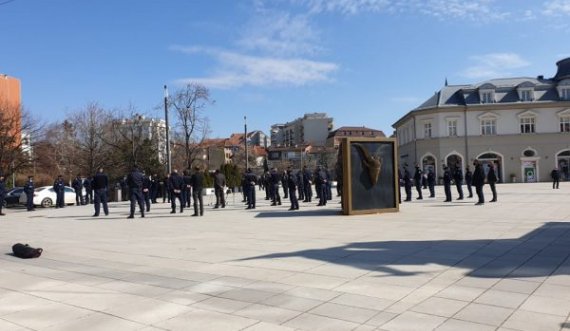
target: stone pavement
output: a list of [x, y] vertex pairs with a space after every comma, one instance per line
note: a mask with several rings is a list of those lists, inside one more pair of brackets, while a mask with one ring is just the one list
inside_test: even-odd
[[[29, 213], [21, 209], [9, 209], [0, 220], [0, 293], [0, 330], [201, 330], [227, 331], [346, 330], [527, 330], [531, 331], [570, 330], [570, 184], [562, 183], [560, 190], [552, 190], [548, 183], [498, 185], [499, 202], [474, 207], [474, 199], [443, 204], [442, 187], [437, 188], [438, 198], [403, 204], [399, 213], [359, 216], [341, 216], [337, 198], [325, 208], [301, 203], [301, 211], [287, 212], [288, 204], [272, 208], [261, 198], [256, 210], [244, 210], [240, 195], [229, 199], [230, 205], [224, 209], [207, 208], [204, 217], [190, 217], [191, 211], [171, 215], [167, 204], [156, 204], [145, 219], [127, 220], [127, 203], [112, 203], [110, 216], [94, 218], [92, 206], [42, 209]], [[22, 260], [10, 255], [12, 243], [25, 243], [45, 249], [40, 259]]]

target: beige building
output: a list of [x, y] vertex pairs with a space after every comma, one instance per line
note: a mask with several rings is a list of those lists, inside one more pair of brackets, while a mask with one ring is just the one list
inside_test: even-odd
[[326, 113], [308, 113], [303, 116], [285, 124], [275, 124], [271, 126], [271, 145], [275, 147], [305, 145], [324, 146], [326, 142], [329, 133], [333, 127], [333, 119], [328, 117]]
[[549, 181], [552, 169], [558, 167], [564, 180], [570, 178], [570, 57], [557, 62], [558, 70], [553, 78], [545, 79], [542, 75], [535, 78], [524, 77], [516, 78], [495, 79], [473, 85], [447, 85], [418, 107], [412, 110], [393, 124], [398, 142], [401, 165], [407, 162], [411, 168], [416, 163], [422, 164], [423, 169], [434, 168], [437, 176], [441, 176], [442, 164], [454, 165], [460, 164], [463, 169], [475, 159], [494, 166], [501, 181], [505, 182], [518, 181], [530, 182]]

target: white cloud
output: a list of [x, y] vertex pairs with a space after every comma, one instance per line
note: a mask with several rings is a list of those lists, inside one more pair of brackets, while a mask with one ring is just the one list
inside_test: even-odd
[[227, 89], [249, 85], [254, 86], [283, 85], [294, 86], [301, 86], [318, 82], [332, 81], [330, 75], [338, 70], [338, 65], [327, 62], [320, 62], [296, 58], [288, 59], [273, 57], [264, 57], [244, 55], [238, 53], [209, 48], [173, 46], [171, 49], [189, 54], [204, 53], [214, 57], [218, 60], [219, 66], [214, 74], [208, 77], [191, 77], [179, 79], [178, 82], [184, 84], [190, 82], [199, 83], [211, 88]]
[[549, 1], [544, 4], [544, 8], [542, 12], [544, 15], [549, 16], [570, 16], [570, 0], [552, 0], [554, 1]]
[[497, 78], [501, 76], [506, 76], [510, 75], [510, 70], [522, 68], [530, 65], [530, 63], [522, 58], [518, 54], [512, 53], [492, 53], [490, 54], [473, 56], [469, 59], [477, 63], [477, 64], [467, 68], [462, 72], [462, 76], [473, 79], [492, 78]]
[[331, 12], [339, 12], [343, 14], [355, 14], [360, 12], [379, 11], [387, 9], [391, 4], [392, 0], [292, 0], [295, 2], [303, 3], [309, 8], [312, 13]]

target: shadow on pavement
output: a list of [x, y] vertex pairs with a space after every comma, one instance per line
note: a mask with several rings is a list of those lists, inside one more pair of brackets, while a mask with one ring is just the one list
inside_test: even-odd
[[[424, 273], [424, 271], [414, 271], [412, 266], [422, 266], [433, 264], [469, 269], [467, 276], [487, 278], [517, 278], [550, 276], [570, 255], [570, 223], [560, 222], [550, 222], [521, 237], [512, 239], [407, 241], [392, 241], [358, 242], [341, 246], [319, 249], [314, 249], [285, 253], [278, 253], [246, 258], [240, 260], [271, 259], [293, 257], [302, 257], [367, 270], [384, 272], [390, 275], [406, 276]], [[570, 265], [565, 268], [561, 268], [557, 271], [570, 274]]]
[[288, 210], [269, 212], [260, 212], [254, 217], [259, 218], [265, 218], [284, 217], [315, 216], [326, 216], [341, 215], [341, 209], [333, 209], [308, 210], [300, 210], [288, 211]]

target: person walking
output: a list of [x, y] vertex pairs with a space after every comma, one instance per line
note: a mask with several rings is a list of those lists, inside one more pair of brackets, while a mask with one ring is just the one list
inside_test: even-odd
[[552, 188], [555, 189], [559, 189], [560, 174], [558, 169], [556, 166], [551, 172], [552, 184]]
[[458, 197], [457, 200], [463, 200], [464, 196], [462, 186], [464, 177], [461, 169], [460, 165], [456, 165], [455, 172], [454, 170], [453, 176], [453, 180], [454, 178], [456, 188], [459, 195], [459, 199]]
[[422, 177], [422, 171], [420, 168], [419, 164], [416, 164], [415, 169], [414, 178], [414, 182], [418, 196], [416, 199], [417, 200], [421, 200], [423, 199], [422, 192], [422, 183], [421, 185]]
[[216, 202], [214, 208], [218, 209], [221, 205], [221, 208], [225, 208], [226, 205], [224, 188], [226, 185], [226, 178], [224, 174], [218, 169], [215, 171], [214, 178], [214, 187], [216, 199]]
[[485, 181], [485, 175], [482, 166], [478, 160], [474, 160], [473, 162], [474, 168], [473, 177], [472, 181], [475, 188], [478, 199], [478, 201], [475, 205], [483, 205], [485, 201], [484, 202], [484, 197], [483, 188]]
[[31, 211], [35, 210], [33, 202], [33, 198], [35, 187], [34, 188], [33, 176], [28, 176], [28, 180], [24, 186], [24, 192], [26, 195], [27, 201], [26, 206], [27, 204], [27, 211]]
[[53, 185], [53, 189], [56, 193], [56, 208], [64, 208], [64, 201], [65, 187], [65, 183], [63, 180], [62, 175], [58, 175], [57, 179], [55, 180]]
[[444, 163], [443, 168], [444, 172], [443, 175], [443, 182], [444, 186], [445, 198], [444, 202], [452, 202], [451, 186], [452, 176], [450, 171], [448, 167]]
[[108, 192], [109, 180], [107, 175], [103, 172], [103, 168], [99, 168], [97, 174], [93, 177], [92, 186], [95, 194], [94, 199], [94, 206], [95, 212], [93, 217], [98, 217], [100, 213], [100, 207], [102, 203], [104, 213], [106, 216], [109, 215], [109, 211], [107, 202], [108, 198]]
[[78, 206], [83, 204], [83, 198], [82, 194], [83, 186], [83, 181], [80, 176], [80, 174], [77, 174], [75, 179], [73, 180], [72, 185], [73, 190], [74, 188], [76, 199], [76, 205]]
[[5, 215], [2, 211], [3, 206], [6, 193], [5, 178], [3, 174], [0, 174], [0, 216], [5, 216]]
[[244, 176], [244, 185], [246, 186], [247, 198], [247, 208], [245, 209], [255, 209], [256, 207], [256, 196], [255, 187], [257, 180], [257, 176], [253, 173], [251, 168], [248, 168], [245, 175]]
[[433, 173], [433, 169], [430, 168], [428, 171], [427, 178], [427, 183], [430, 193], [430, 198], [435, 198], [435, 180], [436, 182], [434, 171]]
[[138, 204], [141, 216], [141, 218], [145, 218], [143, 195], [142, 191], [143, 185], [143, 175], [139, 170], [137, 166], [134, 166], [131, 172], [127, 177], [126, 182], [128, 186], [130, 195], [130, 213], [127, 219], [133, 219], [136, 207], [136, 204]]
[[298, 183], [297, 176], [293, 174], [291, 169], [289, 168], [287, 171], [287, 183], [289, 191], [289, 197], [291, 204], [291, 206], [289, 210], [298, 210], [299, 206], [297, 196], [297, 191]]
[[496, 187], [495, 185], [497, 181], [497, 178], [494, 167], [494, 164], [489, 164], [489, 170], [487, 176], [487, 182], [488, 182], [492, 192], [493, 198], [489, 201], [492, 202], [496, 202], [497, 200], [497, 196]]
[[465, 176], [465, 181], [469, 194], [468, 198], [472, 198], [473, 197], [472, 188], [473, 173], [471, 171], [469, 166], [466, 167]]
[[201, 171], [200, 167], [197, 166], [194, 168], [195, 172], [191, 177], [192, 193], [194, 205], [194, 214], [191, 216], [203, 216], [204, 212], [203, 203], [202, 191], [204, 182], [204, 175]]

